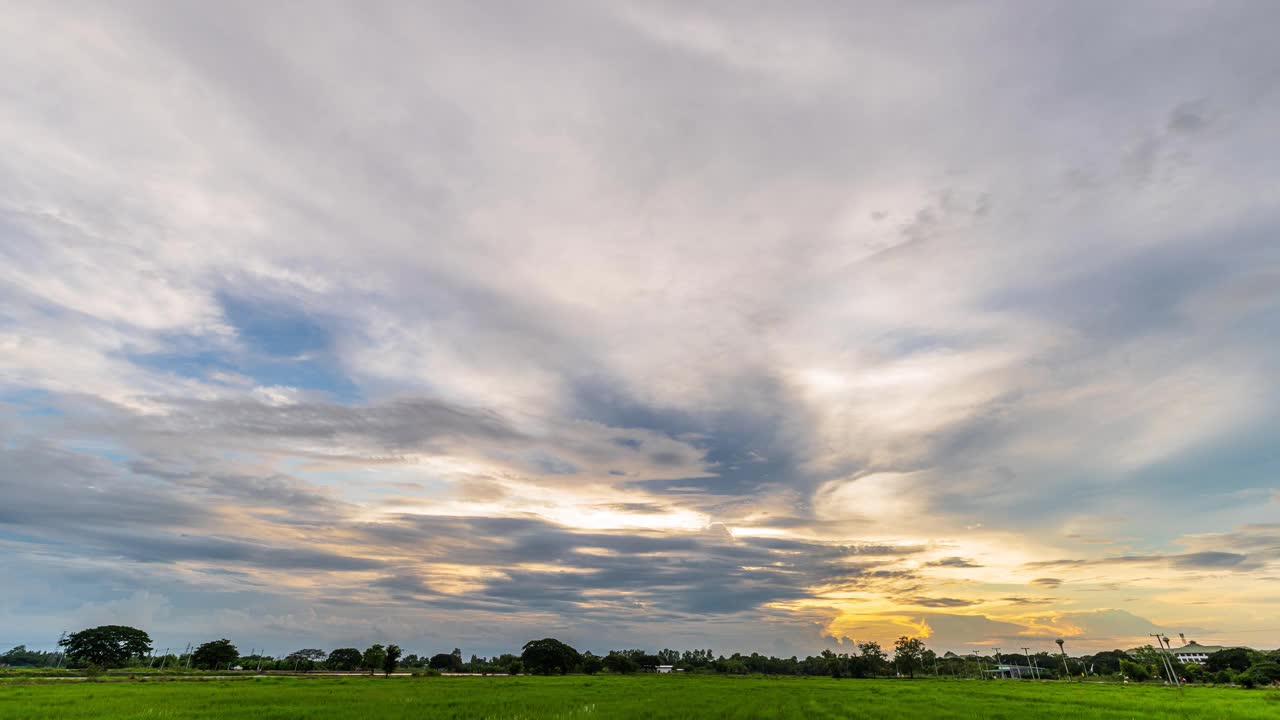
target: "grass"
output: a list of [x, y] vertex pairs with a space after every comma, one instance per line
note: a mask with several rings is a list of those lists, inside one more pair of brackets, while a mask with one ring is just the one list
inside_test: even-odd
[[193, 681], [15, 684], [0, 685], [0, 720], [100, 720], [152, 720], [159, 718], [286, 720], [322, 720], [356, 718], [405, 719], [527, 720], [597, 718], [911, 718], [981, 718], [987, 720], [1041, 718], [1268, 718], [1280, 718], [1280, 692], [1197, 686], [1180, 692], [1166, 687], [1000, 681], [894, 680], [834, 680], [822, 678], [651, 676], [597, 676], [485, 678], [277, 678]]

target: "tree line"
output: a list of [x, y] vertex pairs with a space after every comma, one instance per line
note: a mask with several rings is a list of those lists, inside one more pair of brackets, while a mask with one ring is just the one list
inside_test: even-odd
[[[129, 667], [162, 670], [192, 669], [210, 671], [331, 671], [381, 673], [388, 675], [400, 669], [426, 673], [521, 674], [630, 674], [666, 667], [679, 672], [742, 675], [751, 674], [817, 676], [844, 678], [932, 675], [985, 677], [1000, 663], [1023, 665], [1028, 661], [1036, 668], [1035, 676], [1043, 678], [1083, 675], [1112, 675], [1138, 681], [1161, 677], [1159, 651], [1148, 646], [1130, 651], [1115, 650], [1069, 658], [1042, 652], [1033, 655], [959, 656], [949, 653], [939, 656], [919, 638], [901, 636], [894, 644], [891, 654], [875, 642], [856, 643], [856, 652], [838, 654], [830, 650], [806, 658], [737, 653], [717, 656], [711, 649], [646, 651], [639, 649], [614, 650], [602, 655], [580, 651], [552, 637], [526, 642], [520, 654], [504, 654], [488, 658], [473, 655], [465, 661], [460, 649], [432, 655], [403, 654], [400, 646], [376, 644], [363, 650], [352, 647], [332, 649], [304, 648], [281, 657], [252, 653], [245, 655], [227, 638], [209, 641], [181, 654], [155, 654], [149, 634], [134, 627], [108, 625], [78, 631], [60, 641], [62, 652], [31, 651], [21, 645], [0, 656], [0, 665], [102, 669]], [[1267, 653], [1233, 647], [1213, 654], [1205, 664], [1180, 666], [1176, 669], [1184, 680], [1264, 686], [1280, 680], [1280, 650]]]

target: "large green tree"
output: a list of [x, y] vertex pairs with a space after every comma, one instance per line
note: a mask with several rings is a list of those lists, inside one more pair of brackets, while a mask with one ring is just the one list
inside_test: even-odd
[[885, 674], [888, 666], [888, 659], [878, 642], [870, 641], [863, 643], [859, 643], [858, 647], [860, 652], [859, 657], [862, 672], [871, 677]]
[[91, 665], [106, 668], [124, 666], [130, 658], [143, 656], [151, 651], [151, 641], [147, 632], [128, 626], [108, 625], [83, 630], [69, 635], [58, 643], [64, 648], [69, 663], [75, 665]]
[[1100, 674], [1106, 674], [1119, 672], [1121, 662], [1131, 660], [1130, 656], [1122, 650], [1116, 649], [1116, 650], [1100, 652], [1087, 659], [1088, 663], [1094, 666], [1093, 672]]
[[1126, 659], [1119, 661], [1118, 669], [1124, 676], [1135, 681], [1140, 682], [1150, 679], [1151, 675], [1150, 669], [1146, 665]]
[[361, 665], [362, 655], [358, 649], [354, 648], [338, 648], [331, 652], [325, 662], [329, 669], [333, 670], [348, 671], [353, 670]]
[[450, 653], [438, 653], [430, 658], [428, 662], [428, 667], [445, 672], [461, 672], [463, 664], [460, 656]]
[[584, 673], [588, 675], [594, 675], [600, 671], [604, 666], [601, 659], [590, 652], [587, 652], [582, 654], [582, 662], [581, 666]]
[[228, 640], [224, 638], [202, 644], [192, 653], [191, 662], [193, 666], [202, 669], [213, 669], [226, 668], [239, 658], [239, 652], [235, 645]]
[[542, 675], [557, 674], [564, 675], [571, 671], [579, 664], [581, 657], [577, 650], [554, 638], [547, 638], [530, 641], [524, 645], [521, 658], [525, 669], [529, 672]]
[[625, 652], [619, 651], [610, 651], [602, 661], [603, 666], [612, 673], [619, 674], [628, 674], [637, 672], [640, 668], [638, 662], [630, 655]]
[[894, 661], [900, 673], [904, 671], [912, 678], [914, 678], [914, 672], [922, 668], [925, 645], [921, 639], [902, 636], [895, 641], [895, 648]]
[[1280, 663], [1267, 659], [1253, 664], [1244, 672], [1240, 674], [1239, 680], [1245, 687], [1266, 686], [1280, 681]]
[[307, 648], [293, 652], [285, 658], [285, 662], [289, 664], [288, 667], [292, 669], [300, 669], [304, 671], [309, 671], [314, 669], [316, 664], [324, 660], [327, 655], [323, 649], [313, 648]]
[[375, 644], [366, 650], [363, 654], [361, 664], [364, 669], [368, 670], [370, 675], [373, 675], [376, 671], [382, 667], [386, 657], [386, 650], [382, 644]]
[[1209, 655], [1204, 665], [1208, 670], [1216, 672], [1225, 669], [1229, 669], [1241, 672], [1247, 669], [1251, 664], [1251, 658], [1248, 650], [1244, 648], [1227, 648]]

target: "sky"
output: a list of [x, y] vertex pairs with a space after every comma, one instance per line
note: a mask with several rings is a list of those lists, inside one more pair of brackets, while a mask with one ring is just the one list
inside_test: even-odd
[[597, 3], [593, 2], [5, 2], [0, 19], [0, 540], [0, 645], [51, 648], [60, 632], [113, 622], [147, 629], [159, 649], [220, 638], [270, 653], [394, 642], [411, 652], [504, 653], [547, 635], [586, 650], [671, 647], [804, 655], [912, 634], [938, 650], [1021, 648], [1083, 652], [1146, 644], [1154, 632], [1209, 643], [1280, 647], [1280, 465], [1280, 44], [1280, 7], [1262, 2]]

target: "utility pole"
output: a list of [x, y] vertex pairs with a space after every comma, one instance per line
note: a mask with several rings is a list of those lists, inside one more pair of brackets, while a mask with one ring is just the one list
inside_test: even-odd
[[1156, 646], [1158, 650], [1162, 667], [1168, 683], [1173, 681], [1172, 672], [1172, 668], [1164, 651], [1164, 647], [1159, 634], [1149, 634], [1149, 636], [1155, 638], [1157, 642]]
[[167, 656], [168, 658], [170, 648], [166, 647], [163, 653], [161, 667], [160, 665], [159, 670], [163, 670], [167, 661]]
[[64, 650], [62, 650], [64, 641], [65, 641], [66, 632], [64, 631], [60, 633], [60, 637], [57, 646], [59, 649], [59, 654], [58, 659], [55, 665], [55, 668], [61, 668], [63, 662], [66, 654]]
[[1170, 673], [1176, 686], [1180, 689], [1181, 687], [1180, 679], [1173, 663], [1173, 657], [1171, 653], [1171, 644], [1166, 637], [1156, 636], [1161, 643], [1160, 647], [1166, 658], [1170, 669]]
[[189, 642], [186, 649], [187, 657], [186, 668], [189, 670], [191, 666], [192, 657], [193, 655], [192, 646]]
[[[1027, 659], [1029, 669], [1034, 667], [1030, 656], [1028, 647], [1023, 647], [1024, 653]], [[1038, 680], [1038, 675], [1033, 669], [1033, 677]]]
[[1063, 661], [1064, 669], [1067, 678], [1070, 679], [1070, 672], [1067, 658], [1064, 647], [1064, 639], [1060, 637], [1055, 641], [1059, 646]]
[[994, 649], [995, 653], [996, 663], [996, 668], [998, 672], [1001, 664], [1000, 647], [996, 647], [992, 649]]

